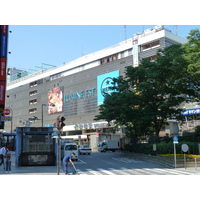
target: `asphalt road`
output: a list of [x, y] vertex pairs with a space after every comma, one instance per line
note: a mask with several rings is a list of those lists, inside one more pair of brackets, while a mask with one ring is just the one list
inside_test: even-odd
[[78, 171], [80, 175], [188, 175], [197, 174], [198, 172], [193, 169], [194, 170], [188, 169], [190, 170], [184, 169], [173, 169], [167, 168], [161, 165], [144, 161], [126, 157], [123, 156], [119, 153], [108, 152], [104, 153], [93, 153], [90, 155], [79, 155], [79, 161], [75, 163], [77, 170]]

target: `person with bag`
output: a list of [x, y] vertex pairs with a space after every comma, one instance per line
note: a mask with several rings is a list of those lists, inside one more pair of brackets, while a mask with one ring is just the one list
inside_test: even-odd
[[4, 161], [6, 165], [6, 173], [11, 173], [11, 151], [9, 151], [9, 148], [6, 148], [6, 152], [4, 157]]

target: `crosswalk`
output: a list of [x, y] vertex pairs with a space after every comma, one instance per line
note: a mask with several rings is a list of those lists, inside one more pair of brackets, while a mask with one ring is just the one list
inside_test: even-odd
[[176, 169], [160, 168], [150, 168], [134, 169], [130, 169], [123, 167], [117, 169], [113, 168], [109, 168], [105, 169], [101, 168], [91, 169], [92, 168], [80, 169], [82, 170], [78, 169], [77, 170], [80, 175], [194, 175], [197, 173], [181, 170]]

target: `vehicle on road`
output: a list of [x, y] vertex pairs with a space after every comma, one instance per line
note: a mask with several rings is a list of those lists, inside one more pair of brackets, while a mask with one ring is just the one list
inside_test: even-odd
[[72, 161], [73, 160], [77, 161], [78, 159], [78, 148], [76, 143], [75, 143], [71, 140], [67, 141], [65, 141], [61, 142], [61, 159], [65, 158], [63, 157], [65, 156], [72, 153], [73, 151], [75, 154], [76, 155], [72, 157]]
[[91, 153], [91, 148], [87, 145], [80, 145], [78, 149], [79, 154], [81, 155], [82, 154], [86, 154], [90, 155]]
[[104, 140], [98, 144], [98, 151], [102, 152], [111, 151], [115, 152], [115, 150], [118, 150], [119, 146], [119, 141], [117, 140]]

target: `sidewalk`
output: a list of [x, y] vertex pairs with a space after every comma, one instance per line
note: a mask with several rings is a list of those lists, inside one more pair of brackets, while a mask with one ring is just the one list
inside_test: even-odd
[[[57, 172], [57, 166], [19, 166], [15, 166], [15, 152], [12, 152], [11, 163], [11, 173], [5, 173], [7, 172], [3, 169], [3, 165], [0, 166], [0, 175], [58, 175]], [[59, 175], [64, 175], [64, 173], [61, 166]]]

